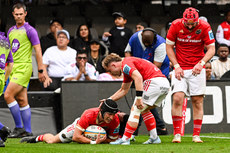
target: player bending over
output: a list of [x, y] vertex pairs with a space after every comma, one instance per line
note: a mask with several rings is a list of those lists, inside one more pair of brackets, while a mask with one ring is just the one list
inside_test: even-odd
[[[73, 141], [75, 142], [87, 144], [93, 144], [108, 143], [117, 139], [118, 138], [119, 130], [119, 119], [117, 114], [118, 110], [116, 102], [112, 100], [108, 99], [102, 104], [100, 108], [91, 108], [84, 111], [80, 118], [77, 118], [73, 123], [68, 126], [55, 136], [49, 133], [43, 135], [26, 137], [22, 138], [20, 142], [34, 143], [38, 142], [43, 141], [47, 143], [68, 143]], [[86, 129], [86, 128], [91, 125], [96, 125], [100, 126], [106, 130], [107, 136], [106, 135], [102, 138], [98, 135], [96, 140], [94, 141], [84, 136], [83, 134]]]
[[112, 53], [106, 57], [103, 61], [103, 66], [106, 70], [111, 72], [115, 74], [123, 73], [124, 79], [120, 89], [112, 95], [109, 99], [116, 101], [118, 100], [127, 94], [134, 80], [136, 92], [136, 97], [133, 104], [128, 121], [126, 125], [125, 132], [123, 138], [109, 144], [118, 144], [129, 145], [131, 136], [137, 128], [139, 120], [140, 114], [142, 115], [143, 119], [148, 130], [150, 134], [150, 139], [143, 144], [148, 144], [161, 143], [161, 141], [157, 134], [156, 128], [156, 124], [155, 119], [153, 115], [149, 110], [156, 107], [160, 107], [162, 102], [168, 93], [169, 89], [169, 83], [165, 76], [162, 73], [159, 68], [152, 63], [146, 60], [134, 57], [127, 57], [122, 60], [121, 57], [116, 54]]

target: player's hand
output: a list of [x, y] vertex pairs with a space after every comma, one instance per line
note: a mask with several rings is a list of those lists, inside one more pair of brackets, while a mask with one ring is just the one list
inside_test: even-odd
[[103, 36], [106, 37], [112, 36], [113, 35], [108, 32], [104, 32]]
[[97, 135], [96, 144], [99, 144], [105, 141], [107, 137], [105, 134], [105, 136], [101, 138], [100, 135], [100, 133]]
[[180, 79], [184, 77], [184, 72], [182, 68], [180, 67], [179, 67], [175, 69], [175, 78], [179, 80], [182, 80]]
[[101, 108], [101, 106], [106, 100], [107, 99], [102, 99], [101, 101], [100, 99], [100, 104], [98, 108]]
[[195, 77], [196, 76], [202, 72], [200, 71], [204, 68], [203, 67], [200, 63], [198, 63], [193, 67], [192, 72], [192, 73]]
[[135, 103], [135, 104], [139, 110], [142, 110], [144, 107], [143, 103], [141, 99], [137, 99]]

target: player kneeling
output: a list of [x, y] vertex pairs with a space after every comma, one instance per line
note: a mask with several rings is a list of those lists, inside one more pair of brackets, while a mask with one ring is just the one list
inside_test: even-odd
[[[47, 143], [68, 143], [73, 141], [75, 142], [87, 144], [93, 144], [108, 143], [117, 139], [118, 138], [119, 130], [119, 119], [117, 114], [118, 110], [116, 102], [110, 99], [107, 99], [101, 106], [100, 108], [93, 108], [85, 110], [81, 116], [81, 118], [77, 118], [72, 124], [68, 126], [55, 136], [51, 134], [46, 134], [38, 136], [25, 137], [21, 139], [21, 143], [25, 142], [30, 143], [34, 143], [38, 142], [43, 141]], [[96, 139], [97, 140], [92, 140], [84, 136], [84, 131], [91, 125], [97, 125], [103, 128], [106, 127], [106, 134], [104, 137], [100, 137], [99, 133]]]

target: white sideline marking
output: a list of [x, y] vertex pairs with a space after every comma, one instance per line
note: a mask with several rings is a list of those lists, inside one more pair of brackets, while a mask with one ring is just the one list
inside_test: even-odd
[[[230, 137], [222, 137], [210, 136], [199, 136], [202, 137], [207, 138], [211, 138], [224, 139], [230, 139]], [[190, 136], [183, 136], [186, 137], [192, 137]]]

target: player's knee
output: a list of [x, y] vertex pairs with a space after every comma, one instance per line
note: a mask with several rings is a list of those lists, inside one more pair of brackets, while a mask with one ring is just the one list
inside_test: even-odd
[[174, 105], [182, 105], [183, 104], [184, 96], [185, 95], [180, 94], [176, 94], [176, 92], [173, 96], [173, 101]]
[[9, 102], [13, 102], [9, 100], [13, 98], [12, 97], [8, 92], [5, 92], [4, 94], [4, 98], [8, 104], [8, 102]]

